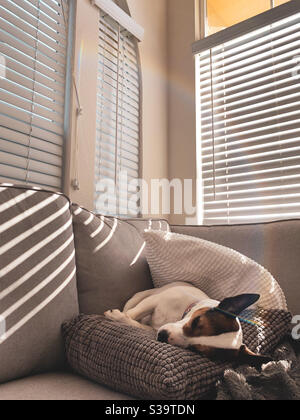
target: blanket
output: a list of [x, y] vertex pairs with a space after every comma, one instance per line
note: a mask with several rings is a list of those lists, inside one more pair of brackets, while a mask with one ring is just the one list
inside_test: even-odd
[[275, 361], [263, 366], [261, 373], [255, 369], [248, 366], [242, 366], [236, 369], [229, 369], [225, 371], [223, 379], [217, 385], [217, 400], [300, 400], [300, 341], [294, 341], [290, 338], [286, 338], [276, 349], [273, 355]]

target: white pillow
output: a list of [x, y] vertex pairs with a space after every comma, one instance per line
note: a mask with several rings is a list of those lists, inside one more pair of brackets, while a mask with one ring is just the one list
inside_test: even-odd
[[197, 238], [174, 233], [148, 230], [143, 233], [146, 243], [146, 254], [155, 287], [161, 287], [173, 282], [181, 281], [190, 283], [199, 288], [211, 298], [221, 301], [225, 298], [245, 293], [251, 293], [260, 294], [261, 297], [257, 305], [265, 309], [278, 309], [287, 310], [286, 300], [282, 290], [277, 282], [267, 270], [249, 258], [229, 248]]

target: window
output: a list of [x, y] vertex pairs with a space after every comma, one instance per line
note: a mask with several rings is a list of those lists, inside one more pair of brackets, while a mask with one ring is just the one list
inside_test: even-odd
[[64, 116], [67, 37], [68, 2], [64, 0], [0, 0], [0, 138], [0, 182], [21, 183], [27, 183], [61, 191], [62, 179], [64, 137]]
[[[99, 33], [97, 107], [96, 157], [95, 174], [95, 202], [96, 212], [127, 217], [139, 216], [138, 183], [140, 172], [140, 118], [141, 112], [140, 89], [140, 71], [137, 41], [130, 31], [100, 8], [99, 17]], [[118, 11], [118, 6], [114, 5], [113, 10]]]
[[210, 35], [252, 17], [269, 10], [269, 9], [280, 5], [290, 0], [213, 0], [206, 0], [207, 18], [207, 23], [206, 34]]
[[268, 221], [296, 217], [300, 216], [300, 48], [299, 40], [300, 20], [300, 7], [299, 2], [292, 1], [265, 13], [263, 19], [259, 16], [223, 31], [221, 38], [219, 33], [195, 43], [197, 83], [198, 165], [203, 182], [199, 190], [199, 196], [202, 203], [199, 210], [199, 221], [205, 224], [227, 224]]

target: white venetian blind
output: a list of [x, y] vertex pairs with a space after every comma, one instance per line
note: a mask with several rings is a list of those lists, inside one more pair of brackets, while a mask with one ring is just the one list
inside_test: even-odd
[[201, 148], [203, 185], [202, 189], [204, 205], [203, 214], [204, 224], [227, 224], [266, 221], [296, 217], [300, 217], [300, 13], [293, 13], [292, 16], [271, 23], [244, 35], [202, 51], [197, 56], [198, 92]]
[[[139, 178], [140, 136], [140, 70], [136, 39], [118, 23], [100, 10], [99, 19], [99, 34], [97, 104], [96, 162], [95, 173], [95, 184], [96, 188], [95, 201], [96, 211], [121, 216], [139, 216], [139, 202], [136, 194], [138, 189], [137, 184]], [[107, 179], [115, 185], [115, 191], [110, 190], [107, 192], [115, 195], [103, 207], [100, 200], [103, 189], [98, 186]]]
[[0, 182], [28, 183], [56, 190], [61, 190], [63, 159], [65, 87], [67, 38], [68, 0], [0, 0], [0, 63], [1, 69], [0, 76]]

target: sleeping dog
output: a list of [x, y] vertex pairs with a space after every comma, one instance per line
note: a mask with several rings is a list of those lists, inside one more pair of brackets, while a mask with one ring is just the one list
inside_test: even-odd
[[157, 331], [157, 337], [158, 341], [185, 348], [202, 353], [209, 357], [224, 360], [235, 360], [255, 366], [260, 366], [264, 363], [268, 363], [271, 359], [265, 356], [257, 355], [249, 350], [243, 343], [243, 334], [240, 321], [238, 316], [242, 311], [251, 306], [259, 300], [260, 296], [255, 294], [246, 294], [228, 298], [220, 302], [209, 298], [205, 293], [193, 286], [186, 283], [176, 282], [158, 289], [154, 289], [138, 293], [125, 305], [123, 313], [118, 310], [106, 311], [105, 316], [109, 319], [125, 323], [134, 327]]

